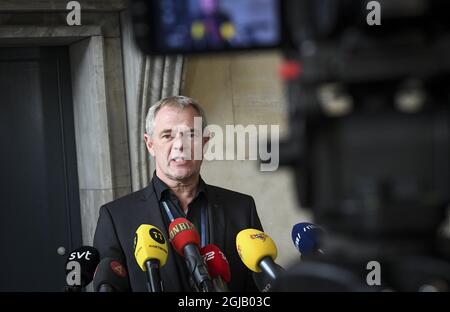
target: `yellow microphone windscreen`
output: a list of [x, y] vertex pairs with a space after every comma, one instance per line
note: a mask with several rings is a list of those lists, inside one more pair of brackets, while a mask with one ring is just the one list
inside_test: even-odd
[[163, 234], [157, 227], [150, 225], [146, 224], [142, 224], [136, 231], [134, 239], [134, 252], [135, 258], [138, 264], [143, 271], [147, 271], [146, 270], [145, 262], [151, 259], [157, 259], [160, 263], [160, 267], [164, 266], [167, 260], [168, 254], [168, 248], [166, 240]]
[[277, 256], [277, 249], [275, 244], [270, 236], [261, 231], [254, 229], [246, 229], [239, 232], [236, 238], [236, 247], [239, 255], [244, 264], [251, 270], [255, 272], [261, 272], [261, 269], [259, 268], [259, 264], [262, 259], [268, 256], [275, 260]]

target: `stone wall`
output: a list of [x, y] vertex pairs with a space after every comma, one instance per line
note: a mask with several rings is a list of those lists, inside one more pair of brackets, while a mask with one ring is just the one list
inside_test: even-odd
[[[274, 52], [252, 53], [217, 56], [200, 56], [187, 58], [182, 93], [198, 100], [206, 110], [209, 124], [216, 124], [222, 127], [226, 125], [279, 125], [282, 137], [286, 132], [287, 128], [286, 108], [281, 81], [277, 75], [277, 69], [280, 62], [280, 56]], [[294, 248], [291, 238], [292, 225], [310, 219], [309, 213], [298, 206], [293, 187], [293, 178], [290, 173], [289, 169], [280, 168], [273, 172], [261, 172], [257, 161], [247, 159], [245, 160], [221, 160], [205, 161], [202, 168], [202, 177], [208, 183], [251, 195], [255, 200], [258, 212], [265, 231], [276, 241], [279, 257], [277, 261], [280, 265], [286, 265], [299, 259], [298, 252]]]

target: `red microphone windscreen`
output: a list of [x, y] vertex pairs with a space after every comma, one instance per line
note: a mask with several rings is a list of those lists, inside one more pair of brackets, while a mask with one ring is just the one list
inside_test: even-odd
[[229, 283], [231, 279], [231, 274], [229, 264], [224, 254], [217, 246], [212, 244], [209, 244], [201, 248], [200, 252], [208, 267], [209, 274], [214, 278], [219, 276], [227, 283]]
[[184, 247], [188, 244], [194, 244], [198, 246], [200, 242], [200, 237], [193, 224], [188, 220], [184, 218], [178, 218], [173, 220], [169, 226], [169, 235], [172, 245], [175, 249], [180, 255], [184, 256]]

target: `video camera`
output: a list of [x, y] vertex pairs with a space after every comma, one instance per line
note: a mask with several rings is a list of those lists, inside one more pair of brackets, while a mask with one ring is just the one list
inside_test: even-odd
[[[199, 53], [233, 51], [278, 47], [283, 52], [288, 70], [284, 77], [288, 101], [290, 137], [280, 144], [280, 164], [291, 166], [295, 174], [297, 193], [301, 204], [312, 209], [315, 221], [327, 230], [328, 236], [321, 242], [327, 253], [294, 266], [278, 284], [278, 290], [326, 290], [349, 291], [390, 289], [399, 291], [450, 290], [450, 243], [440, 230], [448, 212], [450, 197], [450, 2], [435, 0], [388, 0], [372, 1], [350, 0], [228, 0], [152, 1], [134, 0], [131, 7], [136, 41], [146, 54]], [[367, 264], [374, 261], [383, 267], [383, 283], [374, 289], [366, 282]]]

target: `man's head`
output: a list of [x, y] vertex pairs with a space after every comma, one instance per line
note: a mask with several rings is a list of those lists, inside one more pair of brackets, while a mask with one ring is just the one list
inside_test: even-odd
[[215, 13], [219, 8], [219, 1], [215, 0], [201, 0], [200, 3], [201, 8], [203, 13], [207, 15], [211, 15]]
[[[170, 179], [172, 181], [185, 182], [197, 177], [199, 175], [203, 154], [203, 147], [209, 139], [202, 136], [203, 130], [206, 126], [206, 117], [204, 112], [200, 105], [190, 98], [183, 96], [172, 96], [163, 99], [152, 106], [149, 110], [146, 119], [146, 134], [144, 134], [144, 139], [148, 150], [155, 159], [156, 165], [156, 174], [164, 180]], [[201, 129], [194, 129], [194, 117], [202, 117]], [[201, 152], [196, 154], [196, 150]]]

